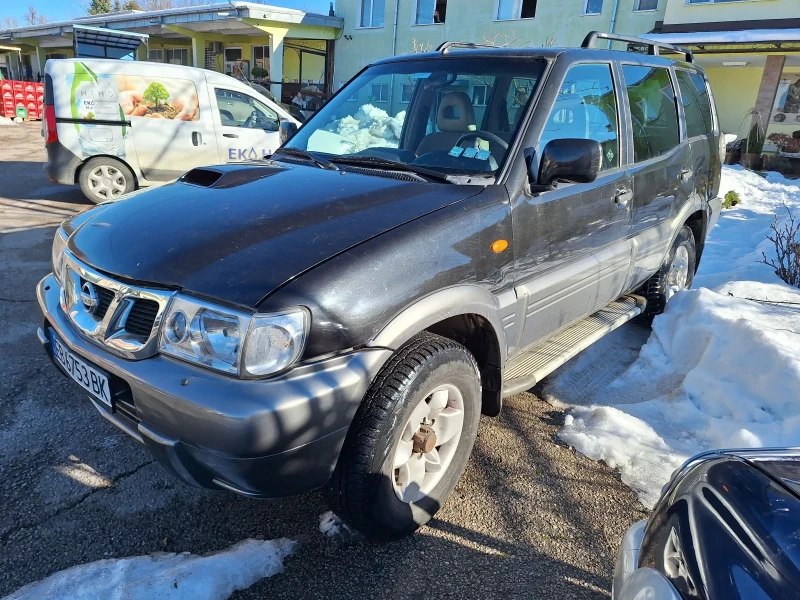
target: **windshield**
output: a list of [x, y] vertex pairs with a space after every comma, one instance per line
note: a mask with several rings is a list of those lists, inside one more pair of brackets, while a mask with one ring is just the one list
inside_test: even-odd
[[443, 58], [396, 62], [371, 67], [350, 82], [300, 129], [284, 147], [313, 152], [335, 162], [368, 162], [379, 163], [378, 159], [446, 174], [491, 174], [501, 167], [545, 65], [543, 59], [500, 61], [490, 58]]

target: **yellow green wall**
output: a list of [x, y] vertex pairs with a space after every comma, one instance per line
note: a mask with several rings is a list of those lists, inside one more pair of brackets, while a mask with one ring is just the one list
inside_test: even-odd
[[735, 133], [741, 137], [746, 136], [750, 126], [750, 117], [745, 114], [755, 106], [756, 99], [761, 81], [763, 67], [716, 67], [705, 69], [709, 80], [720, 120], [721, 130], [726, 133]]
[[735, 2], [724, 2], [708, 4], [686, 4], [686, 0], [668, 0], [664, 18], [665, 24], [700, 23], [726, 21], [743, 21], [773, 19], [796, 18], [800, 17], [800, 2], [796, 0], [746, 0]]

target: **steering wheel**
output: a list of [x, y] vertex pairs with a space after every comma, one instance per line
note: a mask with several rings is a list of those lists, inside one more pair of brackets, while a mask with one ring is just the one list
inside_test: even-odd
[[504, 151], [508, 151], [508, 143], [498, 136], [489, 132], [480, 130], [464, 133], [456, 142], [456, 146], [461, 146], [465, 141], [478, 138], [483, 139], [496, 144], [501, 147]]

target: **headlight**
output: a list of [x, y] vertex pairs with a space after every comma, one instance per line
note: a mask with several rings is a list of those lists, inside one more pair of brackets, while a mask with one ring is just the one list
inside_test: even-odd
[[262, 376], [278, 372], [288, 367], [300, 357], [304, 346], [309, 319], [305, 310], [296, 309], [282, 313], [253, 315], [178, 295], [172, 301], [162, 325], [159, 345], [161, 352], [226, 373], [245, 377]]
[[64, 252], [66, 248], [67, 238], [66, 232], [59, 226], [55, 234], [52, 246], [51, 253], [53, 272], [56, 279], [60, 286], [62, 286], [62, 273]]

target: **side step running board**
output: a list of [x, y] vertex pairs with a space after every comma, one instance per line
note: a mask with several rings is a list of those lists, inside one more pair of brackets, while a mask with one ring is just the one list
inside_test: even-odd
[[620, 298], [588, 317], [568, 327], [537, 346], [512, 359], [506, 366], [503, 384], [503, 398], [529, 389], [557, 368], [601, 338], [605, 335], [624, 324], [643, 312], [646, 306], [646, 299], [640, 296], [630, 295]]

